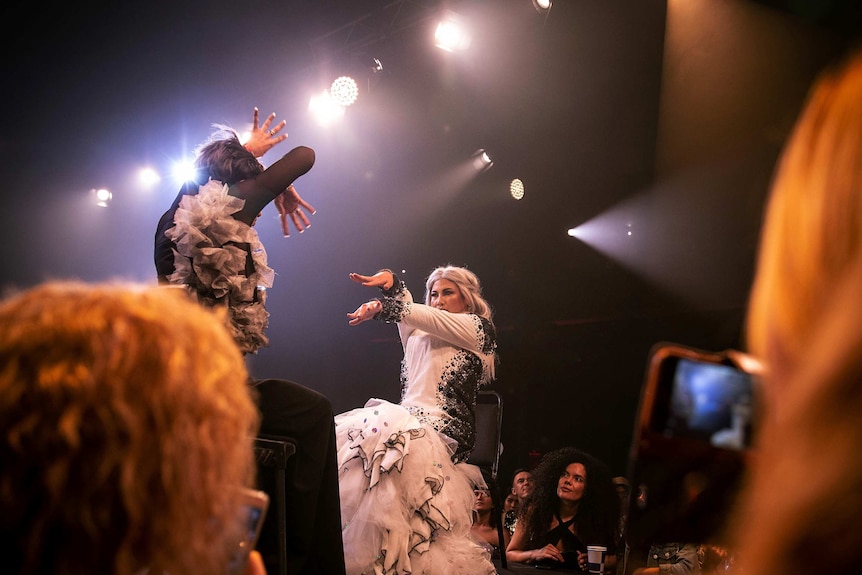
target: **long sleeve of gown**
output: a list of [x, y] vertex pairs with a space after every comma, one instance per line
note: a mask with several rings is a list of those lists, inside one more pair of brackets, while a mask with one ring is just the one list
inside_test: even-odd
[[496, 336], [491, 323], [477, 315], [468, 313], [452, 313], [414, 302], [411, 293], [396, 276], [393, 287], [382, 292], [384, 297], [380, 298], [383, 311], [375, 318], [388, 323], [397, 323], [402, 344], [406, 344], [407, 340], [417, 329], [436, 337], [453, 346], [482, 355], [493, 353], [495, 346]]

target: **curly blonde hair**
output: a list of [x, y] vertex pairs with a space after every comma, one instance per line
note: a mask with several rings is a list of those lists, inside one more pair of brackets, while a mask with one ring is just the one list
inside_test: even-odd
[[253, 485], [255, 467], [251, 442], [259, 424], [241, 352], [215, 314], [190, 301], [183, 290], [119, 284], [90, 285], [54, 281], [12, 297], [0, 304], [0, 495], [0, 554], [10, 573], [104, 573], [131, 575], [142, 571], [223, 575], [239, 528], [237, 517], [241, 487]]

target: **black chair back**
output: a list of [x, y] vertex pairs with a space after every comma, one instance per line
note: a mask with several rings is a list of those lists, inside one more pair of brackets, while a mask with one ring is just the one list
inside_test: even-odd
[[257, 547], [263, 557], [266, 568], [269, 575], [287, 575], [286, 527], [287, 523], [286, 502], [286, 477], [289, 461], [296, 452], [296, 442], [290, 437], [257, 436], [254, 441], [254, 450], [257, 462], [258, 488], [270, 495], [270, 511], [265, 518]]
[[499, 491], [496, 482], [502, 450], [502, 418], [503, 402], [502, 397], [498, 392], [490, 390], [484, 390], [477, 393], [476, 416], [476, 436], [473, 450], [470, 455], [467, 462], [480, 468], [487, 484], [490, 489], [493, 508], [492, 512], [498, 517], [497, 525], [501, 566], [507, 570], [507, 562], [505, 554], [505, 541], [502, 522], [502, 504]]

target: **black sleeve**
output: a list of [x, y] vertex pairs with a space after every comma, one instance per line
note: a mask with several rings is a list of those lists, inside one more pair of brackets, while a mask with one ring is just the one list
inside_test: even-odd
[[159, 283], [168, 283], [167, 276], [171, 275], [174, 271], [173, 242], [165, 236], [165, 232], [174, 226], [174, 216], [178, 208], [182, 198], [186, 195], [194, 195], [198, 193], [198, 187], [196, 183], [192, 182], [187, 182], [183, 186], [170, 207], [161, 217], [156, 230], [154, 241], [154, 259]]
[[231, 186], [229, 193], [245, 200], [245, 205], [242, 210], [234, 215], [236, 219], [250, 225], [267, 204], [273, 200], [298, 178], [308, 172], [314, 164], [315, 154], [312, 149], [304, 146], [300, 146], [293, 149], [259, 175]]

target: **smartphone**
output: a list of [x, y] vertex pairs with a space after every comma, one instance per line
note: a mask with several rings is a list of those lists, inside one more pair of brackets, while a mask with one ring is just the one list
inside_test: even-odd
[[759, 392], [758, 365], [751, 357], [736, 351], [712, 352], [672, 343], [659, 343], [651, 350], [641, 395], [630, 453], [628, 473], [632, 488], [626, 526], [628, 545], [641, 548], [652, 543], [722, 541], [722, 530], [749, 461], [754, 457], [753, 447], [759, 420]]
[[228, 571], [228, 575], [242, 575], [245, 571], [249, 554], [256, 546], [269, 504], [269, 497], [264, 491], [250, 489], [243, 489], [241, 503], [238, 515], [241, 525], [240, 538], [233, 551]]

